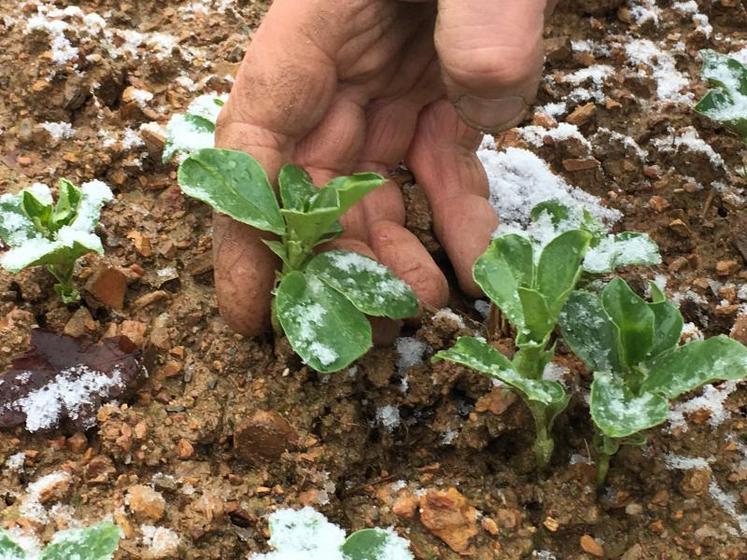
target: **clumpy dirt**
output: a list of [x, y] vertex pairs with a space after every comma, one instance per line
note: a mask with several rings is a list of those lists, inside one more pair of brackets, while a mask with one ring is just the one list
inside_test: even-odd
[[[104, 179], [118, 197], [104, 212], [100, 229], [107, 256], [83, 258], [77, 275], [86, 295], [80, 307], [63, 307], [53, 296], [51, 279], [37, 269], [12, 277], [0, 272], [0, 368], [28, 347], [31, 329], [39, 327], [93, 339], [123, 334], [140, 346], [153, 362], [148, 379], [131, 401], [106, 405], [98, 411], [98, 427], [83, 433], [55, 431], [31, 435], [20, 429], [0, 432], [0, 518], [3, 526], [49, 539], [55, 530], [108, 517], [122, 528], [124, 537], [117, 558], [240, 558], [267, 548], [266, 514], [280, 507], [313, 506], [347, 529], [389, 525], [411, 540], [416, 558], [514, 558], [747, 559], [747, 391], [742, 387], [716, 387], [724, 406], [718, 417], [697, 408], [681, 423], [653, 431], [645, 447], [624, 449], [613, 461], [607, 486], [597, 493], [588, 456], [591, 428], [582, 401], [590, 381], [588, 373], [561, 350], [559, 364], [566, 367], [565, 381], [578, 395], [556, 427], [557, 450], [549, 472], [537, 473], [532, 466], [530, 416], [514, 395], [461, 368], [428, 359], [461, 335], [482, 330], [483, 319], [466, 298], [454, 293], [451, 312], [429, 313], [420, 327], [410, 327], [396, 347], [376, 349], [347, 372], [322, 376], [304, 367], [282, 342], [247, 340], [229, 330], [218, 316], [211, 279], [209, 211], [179, 194], [173, 166], [160, 163], [162, 140], [157, 133], [138, 130], [142, 123], [162, 123], [201, 92], [228, 92], [244, 49], [267, 7], [262, 1], [144, 2], [0, 0], [0, 192], [13, 192], [35, 181]], [[697, 2], [712, 30], [669, 1], [565, 2], [547, 24], [547, 73], [531, 123], [548, 131], [538, 144], [516, 129], [497, 137], [498, 149], [512, 145], [535, 151], [557, 173], [625, 213], [619, 228], [648, 232], [662, 247], [663, 265], [636, 273], [665, 278], [687, 321], [707, 335], [726, 333], [745, 338], [747, 321], [739, 290], [747, 279], [747, 217], [741, 168], [745, 151], [740, 141], [717, 124], [699, 117], [677, 96], [660, 97], [662, 54], [635, 65], [624, 49], [635, 39], [649, 39], [685, 79], [679, 94], [702, 95], [696, 51], [707, 46], [726, 53], [747, 46], [747, 10], [744, 3], [728, 0]], [[67, 13], [62, 52], [53, 52], [54, 32], [26, 29], [34, 13], [72, 6], [104, 17], [107, 32], [84, 26], [75, 11]], [[403, 174], [410, 227], [446, 267], [421, 190]], [[44, 515], [30, 514], [28, 485], [55, 471], [67, 473], [41, 499]], [[595, 86], [593, 78], [575, 83], [566, 77], [597, 64], [611, 67]], [[41, 124], [60, 121], [72, 124], [72, 137], [54, 138]], [[589, 142], [551, 134], [559, 122], [572, 123]], [[677, 141], [695, 134], [716, 152], [712, 153], [696, 142]], [[148, 546], [153, 527], [161, 528], [159, 546]], [[103, 292], [122, 296], [105, 302]]]

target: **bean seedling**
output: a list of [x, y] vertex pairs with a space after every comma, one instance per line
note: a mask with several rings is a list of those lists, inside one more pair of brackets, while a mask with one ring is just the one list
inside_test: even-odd
[[346, 537], [343, 529], [331, 523], [320, 513], [308, 507], [298, 510], [282, 509], [268, 516], [271, 536], [269, 543], [275, 550], [269, 553], [251, 556], [252, 560], [286, 560], [292, 558], [317, 558], [327, 560], [412, 560], [413, 556], [409, 549], [409, 543], [391, 530], [372, 528], [359, 530]]
[[623, 279], [611, 280], [599, 294], [584, 290], [575, 291], [570, 297], [560, 317], [560, 325], [564, 340], [576, 355], [594, 372], [590, 400], [591, 416], [596, 430], [594, 445], [597, 456], [597, 475], [600, 486], [605, 481], [610, 459], [622, 445], [639, 445], [645, 442], [644, 431], [664, 422], [674, 399], [707, 383], [719, 380], [738, 380], [747, 376], [747, 347], [724, 335], [680, 345], [683, 319], [676, 307], [667, 301], [660, 289], [654, 283], [649, 284], [653, 301], [648, 302], [635, 293]]
[[14, 541], [8, 533], [0, 531], [0, 557], [4, 560], [69, 560], [73, 559], [86, 560], [111, 560], [118, 546], [120, 537], [120, 529], [115, 525], [107, 521], [91, 527], [67, 530], [56, 533], [49, 544], [39, 553], [35, 551], [27, 551]]
[[695, 107], [696, 111], [713, 120], [724, 124], [734, 131], [747, 143], [747, 68], [738, 60], [711, 50], [704, 50], [700, 52], [703, 62], [702, 75], [713, 87]]
[[208, 148], [193, 153], [179, 166], [178, 179], [183, 192], [210, 205], [217, 211], [280, 238], [263, 240], [282, 262], [272, 304], [273, 326], [284, 333], [295, 352], [310, 366], [319, 372], [334, 372], [346, 367], [369, 350], [372, 344], [370, 324], [365, 315], [402, 319], [418, 313], [418, 301], [409, 287], [376, 261], [355, 253], [337, 250], [315, 254], [316, 247], [337, 237], [343, 232], [337, 219], [366, 194], [384, 183], [384, 178], [374, 173], [362, 173], [334, 179], [320, 189], [314, 186], [308, 174], [300, 167], [288, 164], [281, 169], [278, 178], [281, 207], [265, 172], [255, 159], [243, 152]]
[[555, 419], [567, 406], [569, 399], [563, 386], [558, 381], [542, 379], [545, 369], [553, 358], [555, 346], [552, 337], [561, 311], [584, 271], [596, 273], [607, 272], [621, 265], [658, 262], [659, 256], [655, 244], [645, 235], [628, 232], [612, 236], [587, 213], [569, 208], [555, 201], [549, 201], [536, 206], [531, 213], [534, 223], [527, 236], [511, 233], [498, 236], [475, 264], [473, 274], [477, 283], [515, 329], [516, 352], [511, 360], [484, 341], [473, 337], [461, 337], [452, 348], [436, 354], [435, 359], [443, 359], [464, 365], [509, 385], [520, 394], [533, 416], [535, 427], [534, 452], [538, 466], [547, 466], [554, 447], [551, 431]]
[[57, 202], [53, 201], [52, 194], [48, 186], [38, 183], [16, 194], [5, 194], [0, 197], [0, 238], [10, 249], [0, 257], [0, 266], [12, 273], [17, 273], [26, 268], [36, 266], [45, 266], [58, 282], [54, 288], [65, 304], [74, 303], [80, 299], [80, 294], [73, 282], [74, 267], [78, 258], [90, 252], [103, 253], [103, 247], [100, 239], [94, 232], [102, 206], [113, 198], [111, 189], [100, 181], [91, 181], [79, 187], [63, 178], [58, 184]]

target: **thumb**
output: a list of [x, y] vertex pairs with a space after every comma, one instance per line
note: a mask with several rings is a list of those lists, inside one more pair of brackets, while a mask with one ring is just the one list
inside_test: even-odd
[[545, 12], [548, 7], [547, 0], [440, 0], [435, 35], [436, 46], [442, 67], [443, 77], [449, 97], [467, 124], [484, 131], [495, 132], [515, 126], [524, 116], [536, 96], [544, 60], [544, 51], [542, 38]]

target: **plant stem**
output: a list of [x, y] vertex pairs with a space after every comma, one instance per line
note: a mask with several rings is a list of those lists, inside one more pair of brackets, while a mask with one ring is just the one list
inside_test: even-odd
[[533, 448], [537, 465], [540, 468], [544, 468], [549, 464], [554, 448], [554, 441], [550, 433], [547, 418], [547, 410], [545, 406], [535, 402], [526, 401], [532, 414], [535, 425], [535, 438]]
[[47, 270], [58, 282], [54, 287], [64, 304], [75, 303], [80, 300], [80, 294], [73, 282], [74, 263], [66, 264], [48, 265]]
[[513, 363], [516, 370], [521, 376], [530, 379], [541, 379], [543, 374], [546, 363], [545, 356], [546, 353], [544, 345], [532, 345], [521, 346], [514, 356]]
[[596, 465], [596, 479], [597, 487], [600, 488], [604, 485], [607, 477], [611, 455], [607, 453], [600, 452], [595, 461]]

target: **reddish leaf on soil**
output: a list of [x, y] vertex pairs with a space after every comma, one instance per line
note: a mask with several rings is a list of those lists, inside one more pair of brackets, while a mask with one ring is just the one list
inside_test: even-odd
[[32, 432], [64, 426], [79, 430], [90, 429], [94, 425], [98, 408], [106, 402], [131, 395], [141, 377], [141, 354], [126, 337], [108, 338], [97, 344], [86, 344], [74, 338], [40, 330], [34, 330], [31, 337], [31, 350], [13, 361], [10, 369], [0, 375], [0, 428], [10, 428], [25, 424], [27, 430]]

